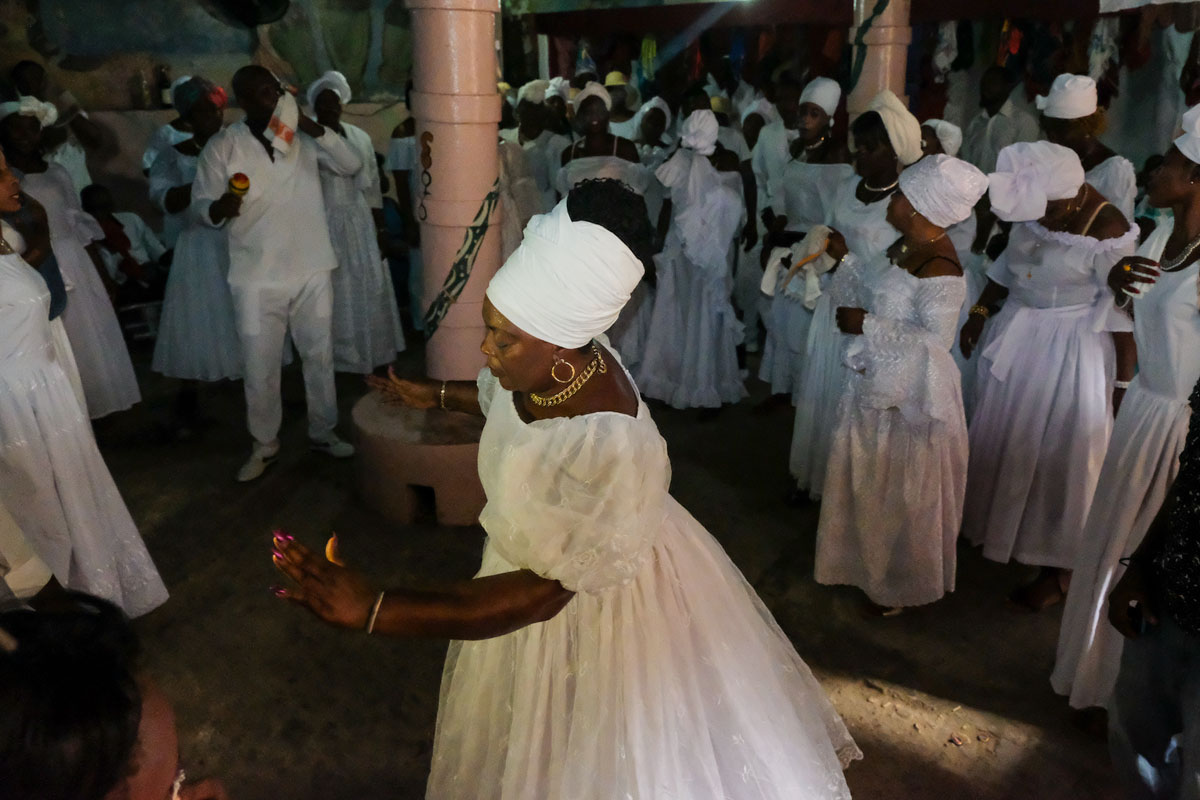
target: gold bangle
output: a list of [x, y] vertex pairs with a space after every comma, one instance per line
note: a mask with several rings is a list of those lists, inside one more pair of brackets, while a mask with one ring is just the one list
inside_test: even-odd
[[371, 635], [375, 626], [376, 620], [385, 596], [385, 591], [380, 591], [373, 606], [372, 610], [369, 616], [367, 624], [365, 628], [367, 635]]
[[447, 381], [443, 381], [440, 388], [439, 397], [439, 405], [442, 410], [447, 410], [446, 403], [445, 404], [446, 395]]
[[972, 315], [978, 315], [984, 318], [985, 320], [989, 318], [991, 313], [989, 309], [985, 306], [977, 303], [976, 305], [972, 306], [969, 313]]

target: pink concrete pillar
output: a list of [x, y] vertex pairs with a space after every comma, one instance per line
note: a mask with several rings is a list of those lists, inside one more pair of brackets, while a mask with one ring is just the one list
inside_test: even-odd
[[[414, 73], [413, 107], [423, 188], [415, 200], [415, 213], [420, 224], [424, 275], [423, 305], [427, 309], [434, 302], [471, 225], [498, 177], [498, 142], [501, 101], [496, 89], [495, 27], [500, 0], [406, 0], [412, 13]], [[496, 211], [480, 248], [465, 288], [426, 346], [427, 373], [435, 379], [474, 379], [485, 360], [479, 350], [484, 331], [480, 313], [487, 284], [500, 265], [499, 211]]]
[[[907, 102], [904, 90], [908, 47], [912, 38], [910, 23], [910, 0], [854, 0], [854, 25], [851, 29], [850, 40], [856, 44], [853, 58], [856, 65], [863, 56], [859, 51], [858, 38], [862, 31], [865, 55], [861, 72], [847, 99], [848, 112], [852, 120], [865, 110], [874, 96], [884, 89], [891, 89], [902, 101]], [[888, 4], [877, 16], [873, 16], [881, 3]]]

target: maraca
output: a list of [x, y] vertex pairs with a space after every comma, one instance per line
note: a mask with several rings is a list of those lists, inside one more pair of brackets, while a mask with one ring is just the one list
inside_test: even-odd
[[229, 179], [228, 186], [228, 191], [233, 194], [239, 197], [244, 197], [247, 193], [250, 187], [250, 179], [243, 173], [237, 172]]

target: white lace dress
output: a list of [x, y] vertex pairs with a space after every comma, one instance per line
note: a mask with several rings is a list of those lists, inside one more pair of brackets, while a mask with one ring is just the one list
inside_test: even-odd
[[[1200, 378], [1200, 314], [1197, 310], [1197, 282], [1200, 266], [1194, 263], [1179, 271], [1162, 273], [1157, 283], [1135, 300], [1134, 328], [1138, 349], [1138, 371], [1121, 405], [1090, 509], [1063, 614], [1052, 686], [1060, 694], [1069, 695], [1072, 707], [1106, 706], [1114, 688], [1124, 640], [1107, 622], [1107, 596], [1125, 571], [1118, 560], [1131, 554], [1141, 542], [1175, 477], [1190, 421], [1189, 394]], [[1161, 223], [1139, 249], [1138, 254], [1158, 262], [1175, 223], [1170, 218]]]
[[109, 599], [131, 616], [143, 615], [167, 600], [166, 590], [95, 443], [90, 423], [79, 405], [68, 378], [56, 360], [48, 319], [49, 292], [40, 276], [17, 255], [0, 255], [0, 475], [0, 504], [7, 508], [32, 546], [63, 586]]
[[368, 134], [359, 128], [343, 122], [344, 139], [363, 164], [356, 175], [340, 175], [325, 148], [318, 148], [319, 172], [330, 238], [337, 260], [337, 267], [331, 274], [333, 301], [331, 328], [335, 371], [369, 374], [375, 367], [391, 363], [405, 345], [389, 269], [379, 249], [372, 213], [372, 208], [381, 208], [382, 197], [374, 147]]
[[1072, 569], [1079, 554], [1084, 523], [1093, 497], [1112, 427], [1111, 399], [1115, 360], [1112, 332], [1132, 331], [1132, 320], [1116, 308], [1105, 281], [1112, 265], [1136, 248], [1136, 226], [1121, 237], [1100, 241], [1090, 237], [1048, 230], [1035, 221], [1014, 225], [1007, 249], [989, 270], [989, 278], [1010, 289], [1001, 311], [988, 321], [978, 347], [976, 403], [970, 426], [971, 453], [963, 533], [990, 560]]
[[[814, 311], [805, 307], [800, 297], [781, 291], [787, 271], [781, 271], [779, 283], [770, 301], [766, 339], [758, 378], [770, 385], [772, 394], [788, 394], [795, 400], [798, 394], [810, 327], [814, 317]], [[806, 233], [812, 226], [824, 223], [832, 211], [840, 185], [855, 174], [849, 164], [813, 164], [793, 158], [785, 169], [784, 193], [789, 232]]]
[[141, 396], [130, 357], [115, 311], [93, 262], [84, 247], [104, 236], [95, 220], [84, 212], [71, 177], [61, 165], [51, 163], [44, 172], [20, 175], [22, 188], [44, 206], [48, 216], [52, 248], [69, 291], [67, 308], [61, 316], [75, 355], [90, 417], [95, 419], [129, 408], [141, 400]]
[[740, 174], [718, 172], [705, 157], [683, 148], [656, 172], [659, 179], [671, 192], [673, 217], [663, 252], [656, 257], [657, 284], [644, 354], [636, 372], [643, 394], [679, 408], [714, 408], [737, 402], [747, 395], [737, 361], [737, 348], [744, 332], [731, 303], [733, 257], [736, 237], [745, 216]]
[[1120, 210], [1128, 221], [1133, 223], [1137, 190], [1135, 170], [1130, 160], [1115, 154], [1085, 173], [1085, 181], [1099, 192], [1106, 199]]
[[[850, 377], [840, 402], [825, 481], [816, 549], [815, 579], [822, 584], [850, 584], [861, 588], [874, 603], [887, 606], [915, 606], [934, 602], [955, 588], [955, 545], [960, 528], [967, 471], [967, 434], [958, 369], [949, 353], [966, 289], [962, 276], [950, 276], [921, 279], [893, 265], [873, 281], [861, 296], [867, 310], [862, 335], [850, 336], [845, 358]], [[861, 265], [853, 263], [841, 266], [852, 270]]]
[[[168, 217], [176, 219], [174, 226], [179, 232], [165, 291], [161, 318], [152, 360], [152, 370], [168, 376], [186, 380], [215, 381], [242, 377], [243, 363], [240, 340], [237, 333], [232, 297], [228, 283], [229, 255], [226, 231], [201, 222], [195, 215], [204, 211], [190, 207]], [[165, 211], [165, 197], [172, 188], [194, 182], [198, 158], [181, 153], [173, 147], [166, 147], [156, 158], [150, 172], [150, 199]]]
[[480, 404], [488, 418], [480, 441], [479, 470], [488, 501], [480, 520], [488, 535], [479, 576], [529, 569], [578, 593], [556, 617], [494, 639], [451, 643], [445, 668], [427, 797], [431, 800], [529, 800], [533, 798], [655, 800], [668, 797], [737, 800], [849, 799], [841, 768], [860, 754], [823, 691], [748, 583], [711, 535], [668, 494], [670, 467], [665, 444], [643, 403], [636, 417], [611, 412], [525, 423], [517, 414], [513, 397], [485, 370], [480, 377]]
[[[800, 380], [789, 462], [790, 471], [801, 490], [807, 490], [814, 499], [821, 497], [839, 401], [849, 374], [842, 361], [847, 338], [835, 325], [836, 307], [855, 304], [852, 299], [857, 291], [849, 271], [844, 275], [839, 268], [829, 280], [828, 288], [818, 299], [810, 328]], [[885, 219], [889, 198], [870, 204], [860, 203], [855, 194], [859, 178], [852, 174], [840, 185], [827, 219], [828, 224], [843, 234], [850, 250], [870, 274], [878, 269], [873, 264], [900, 235]]]

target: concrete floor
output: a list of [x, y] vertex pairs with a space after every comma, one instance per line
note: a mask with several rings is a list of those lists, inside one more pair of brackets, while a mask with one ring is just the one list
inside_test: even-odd
[[[405, 528], [391, 527], [355, 500], [352, 465], [306, 451], [302, 385], [296, 368], [285, 371], [283, 450], [279, 462], [258, 482], [241, 486], [231, 479], [250, 446], [243, 427], [240, 383], [205, 388], [206, 412], [218, 421], [197, 439], [174, 443], [158, 434], [175, 386], [146, 370], [147, 355], [137, 354], [146, 402], [97, 426], [103, 451], [173, 595], [166, 606], [138, 621], [149, 668], [176, 703], [185, 765], [192, 776], [222, 776], [235, 800], [421, 798], [428, 766], [445, 642], [381, 640], [326, 627], [270, 595], [268, 587], [278, 580], [269, 560], [269, 532], [281, 526], [313, 546], [337, 530], [348, 561], [363, 566], [379, 583], [417, 584], [470, 576], [478, 564], [482, 530], [439, 528], [432, 521]], [[674, 494], [719, 539], [759, 591], [827, 690], [866, 755], [846, 773], [855, 798], [969, 798], [981, 800], [1103, 800], [1117, 797], [1104, 743], [1073, 728], [1067, 706], [1048, 686], [1060, 613], [1020, 614], [1008, 609], [1003, 596], [1030, 571], [983, 561], [975, 551], [960, 547], [958, 591], [937, 605], [888, 619], [864, 619], [855, 590], [816, 586], [811, 577], [817, 507], [795, 510], [782, 505], [792, 414], [753, 415], [755, 397], [703, 424], [694, 414], [656, 407], [653, 412], [671, 448]], [[343, 421], [364, 387], [358, 377], [338, 376]], [[419, 373], [420, 353], [402, 357], [403, 372]]]

